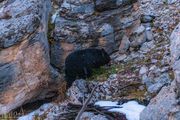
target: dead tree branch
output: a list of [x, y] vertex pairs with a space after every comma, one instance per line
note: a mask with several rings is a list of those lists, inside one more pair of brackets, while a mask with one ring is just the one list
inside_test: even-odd
[[98, 85], [96, 85], [91, 92], [91, 93], [86, 100], [83, 105], [81, 109], [75, 119], [76, 120], [80, 120], [80, 118], [82, 114], [85, 110], [92, 97], [94, 92]]

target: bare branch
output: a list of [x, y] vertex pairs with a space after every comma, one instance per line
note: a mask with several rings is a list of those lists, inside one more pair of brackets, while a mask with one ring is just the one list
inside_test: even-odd
[[96, 83], [96, 85], [91, 92], [91, 93], [86, 100], [83, 105], [81, 109], [76, 117], [76, 119], [74, 120], [80, 120], [80, 118], [82, 114], [85, 110], [92, 97], [93, 94], [98, 85]]

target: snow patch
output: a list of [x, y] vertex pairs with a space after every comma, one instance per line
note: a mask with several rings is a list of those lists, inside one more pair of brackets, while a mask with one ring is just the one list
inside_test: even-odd
[[58, 15], [59, 11], [58, 9], [52, 16], [51, 19], [51, 24], [55, 23], [55, 21]]
[[94, 104], [97, 106], [102, 106], [100, 107], [109, 106], [120, 106], [116, 104], [118, 104], [118, 102], [106, 101], [99, 101]]
[[16, 120], [34, 120], [34, 116], [38, 115], [39, 116], [45, 114], [43, 113], [47, 113], [45, 112], [53, 106], [53, 104], [52, 103], [48, 103], [43, 105], [40, 107], [40, 108], [26, 115], [20, 117]]
[[0, 7], [0, 14], [3, 14], [4, 8], [3, 6], [1, 9]]
[[128, 101], [128, 102], [121, 105], [117, 105], [118, 103], [119, 102], [104, 101], [99, 101], [94, 104], [96, 105], [100, 105], [98, 106], [105, 107], [110, 106], [117, 107], [117, 106], [120, 108], [113, 108], [108, 111], [115, 112], [119, 112], [125, 114], [127, 119], [130, 120], [139, 120], [140, 118], [140, 114], [143, 110], [145, 107], [144, 105], [140, 105], [138, 102], [134, 101]]

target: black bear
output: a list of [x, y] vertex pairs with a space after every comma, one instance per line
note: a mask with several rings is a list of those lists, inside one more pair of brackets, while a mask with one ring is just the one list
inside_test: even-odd
[[104, 49], [99, 49], [87, 48], [89, 49], [79, 50], [75, 51], [68, 55], [65, 61], [65, 78], [67, 82], [67, 87], [69, 88], [75, 80], [77, 78], [82, 78], [84, 79], [91, 76], [92, 72], [92, 68], [99, 68], [99, 67], [108, 63], [109, 63], [110, 59], [109, 55], [106, 53]]

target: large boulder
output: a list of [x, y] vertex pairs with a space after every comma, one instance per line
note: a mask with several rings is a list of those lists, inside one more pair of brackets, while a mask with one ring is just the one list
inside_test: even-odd
[[172, 62], [173, 66], [172, 65], [175, 74], [175, 78], [177, 91], [177, 97], [180, 98], [180, 22], [174, 30], [173, 33], [172, 33], [170, 38], [171, 40], [171, 47], [170, 47], [172, 59], [171, 58]]
[[171, 85], [163, 87], [157, 96], [151, 100], [149, 104], [143, 111], [140, 116], [140, 119], [143, 120], [179, 120], [180, 118], [180, 106], [179, 102], [180, 88], [180, 58], [179, 60], [180, 56], [180, 23], [174, 30], [170, 37], [171, 41], [171, 45], [170, 49], [171, 53], [172, 65], [174, 71], [175, 79], [171, 84]]
[[144, 109], [140, 115], [140, 120], [171, 120], [170, 118], [175, 118], [173, 117], [177, 118], [172, 120], [178, 120], [179, 120], [180, 116], [176, 116], [179, 114], [180, 110], [179, 106], [177, 104], [176, 95], [174, 91], [175, 87], [175, 85], [173, 82], [171, 86], [167, 86], [163, 87], [157, 96], [151, 100], [148, 106]]
[[44, 98], [53, 97], [56, 90], [61, 77], [50, 65], [49, 48], [47, 37], [47, 26], [49, 13], [51, 9], [51, 0], [14, 0], [12, 1], [8, 1], [1, 3], [3, 4], [0, 10], [0, 63], [0, 114], [6, 113], [26, 103], [31, 102], [35, 100]]

